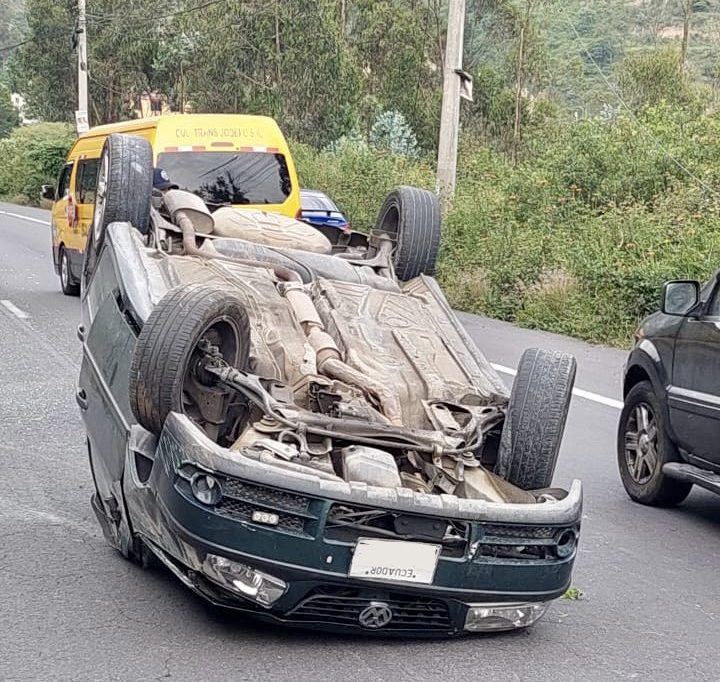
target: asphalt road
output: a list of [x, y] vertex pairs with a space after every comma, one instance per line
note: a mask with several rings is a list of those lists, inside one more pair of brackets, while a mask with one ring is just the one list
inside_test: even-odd
[[577, 476], [585, 482], [586, 506], [574, 584], [584, 593], [580, 601], [559, 600], [540, 624], [526, 632], [446, 641], [378, 641], [284, 630], [230, 618], [212, 610], [164, 573], [141, 571], [106, 546], [89, 507], [91, 483], [85, 453], [83, 429], [73, 397], [81, 349], [75, 335], [80, 303], [61, 294], [52, 266], [47, 212], [0, 204], [0, 583], [0, 680], [260, 680], [270, 682], [357, 680], [416, 682], [424, 680], [654, 680], [717, 680], [720, 667], [720, 499], [698, 490], [677, 510], [655, 510], [634, 505], [626, 498], [615, 469], [614, 444], [622, 353], [467, 315], [461, 317], [480, 347], [499, 367], [514, 368], [525, 346], [558, 347], [573, 352], [579, 360], [578, 387], [585, 392], [574, 398], [556, 481], [564, 485]]

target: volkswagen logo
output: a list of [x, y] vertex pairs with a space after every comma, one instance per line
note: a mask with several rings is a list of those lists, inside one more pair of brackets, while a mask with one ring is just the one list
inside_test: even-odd
[[393, 614], [391, 610], [387, 604], [382, 602], [370, 602], [370, 605], [363, 609], [359, 615], [358, 619], [361, 626], [368, 629], [378, 629], [384, 627], [391, 621]]

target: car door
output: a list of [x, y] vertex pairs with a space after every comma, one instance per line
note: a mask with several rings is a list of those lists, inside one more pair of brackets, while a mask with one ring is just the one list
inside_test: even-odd
[[70, 190], [70, 185], [74, 163], [69, 161], [63, 167], [58, 177], [55, 199], [51, 212], [51, 228], [54, 262], [57, 268], [59, 265], [59, 249], [60, 245], [65, 243], [68, 233], [67, 202]]
[[87, 232], [92, 221], [94, 211], [95, 195], [100, 159], [84, 158], [78, 161], [77, 166], [75, 185], [76, 210], [77, 214], [77, 234], [81, 243], [80, 248], [81, 252], [85, 249], [87, 238]]
[[678, 333], [673, 361], [672, 382], [668, 392], [671, 425], [681, 447], [695, 457], [720, 466], [720, 288], [717, 281], [701, 316], [686, 316]]
[[131, 425], [134, 421], [129, 405], [128, 380], [131, 359], [136, 338], [125, 316], [112, 247], [106, 242], [97, 251], [91, 239], [86, 260], [85, 278], [86, 284], [81, 301], [82, 308], [80, 334], [83, 341], [83, 352], [77, 398], [86, 429], [94, 478], [100, 498], [109, 510], [113, 506], [112, 499], [120, 505], [118, 489], [124, 467], [127, 440]]

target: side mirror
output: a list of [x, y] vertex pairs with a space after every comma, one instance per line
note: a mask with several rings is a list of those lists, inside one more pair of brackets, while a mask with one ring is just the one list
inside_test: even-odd
[[686, 315], [698, 304], [700, 297], [700, 284], [696, 281], [684, 280], [668, 281], [664, 284], [662, 292], [662, 312], [669, 315], [682, 316]]
[[41, 185], [41, 198], [47, 200], [51, 201], [55, 201], [56, 197], [56, 190], [54, 185], [46, 184]]

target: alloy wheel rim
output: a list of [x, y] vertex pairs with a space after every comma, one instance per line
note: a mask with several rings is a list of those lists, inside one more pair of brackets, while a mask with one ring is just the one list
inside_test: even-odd
[[625, 432], [625, 441], [624, 446], [625, 456], [628, 472], [633, 481], [640, 485], [647, 484], [655, 473], [659, 462], [658, 449], [658, 430], [656, 417], [651, 407], [646, 403], [639, 403], [633, 410], [628, 420]]
[[69, 284], [69, 277], [67, 257], [66, 253], [63, 251], [61, 259], [61, 282], [66, 289]]
[[108, 170], [107, 155], [104, 155], [101, 162], [101, 166], [98, 177], [95, 200], [95, 208], [93, 218], [93, 234], [95, 242], [99, 241], [104, 214], [105, 203], [107, 188], [107, 180]]

